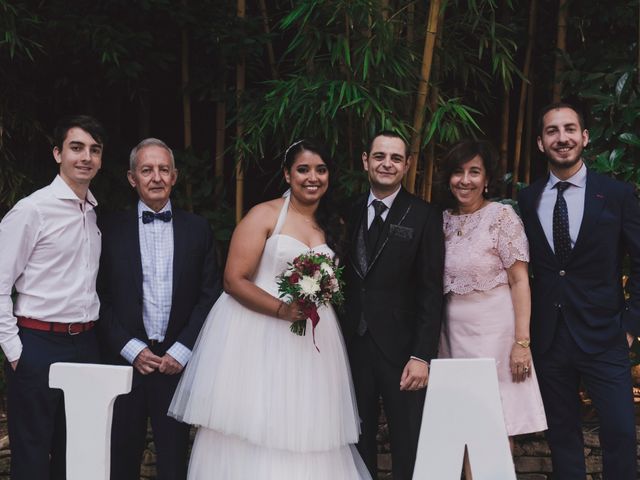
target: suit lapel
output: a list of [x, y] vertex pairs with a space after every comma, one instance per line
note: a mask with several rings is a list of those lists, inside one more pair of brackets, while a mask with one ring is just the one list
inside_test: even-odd
[[386, 219], [372, 258], [367, 267], [367, 272], [370, 271], [385, 247], [389, 239], [390, 225], [400, 225], [410, 210], [410, 194], [403, 188], [401, 188], [393, 203]]
[[596, 176], [587, 168], [587, 178], [584, 203], [584, 211], [582, 220], [578, 235], [572, 254], [584, 243], [584, 237], [589, 235], [596, 223], [600, 215], [605, 203], [606, 197]]
[[185, 217], [182, 211], [173, 208], [173, 232], [174, 242], [173, 265], [172, 292], [172, 300], [175, 293], [176, 287], [179, 283], [180, 278], [184, 264], [184, 258], [186, 254], [186, 234], [187, 230]]
[[548, 175], [547, 177], [536, 182], [530, 186], [532, 202], [531, 209], [531, 217], [532, 221], [531, 224], [532, 230], [531, 234], [536, 236], [542, 242], [546, 245], [546, 250], [547, 254], [555, 258], [555, 254], [546, 236], [539, 217], [538, 208], [541, 196], [548, 181]]
[[350, 241], [352, 246], [351, 262], [356, 272], [360, 278], [363, 278], [367, 268], [367, 257], [365, 240], [366, 218], [367, 209], [366, 204], [367, 196], [356, 203], [353, 210], [351, 219], [353, 228]]
[[141, 299], [143, 294], [142, 285], [142, 271], [140, 247], [139, 225], [138, 222], [137, 207], [126, 213], [125, 224], [123, 231], [126, 236], [127, 250], [130, 256], [132, 271], [134, 278], [134, 282], [138, 291], [139, 296]]

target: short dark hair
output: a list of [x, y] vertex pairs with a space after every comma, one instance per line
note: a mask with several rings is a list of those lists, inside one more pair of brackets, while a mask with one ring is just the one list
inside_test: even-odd
[[381, 136], [400, 139], [404, 143], [405, 147], [405, 157], [408, 158], [410, 153], [409, 150], [409, 146], [406, 140], [402, 135], [397, 132], [390, 130], [381, 130], [374, 134], [369, 141], [366, 153], [368, 156], [371, 152], [375, 139]]
[[53, 134], [53, 146], [59, 148], [57, 149], [62, 150], [63, 144], [69, 130], [76, 127], [88, 132], [100, 145], [104, 146], [106, 138], [106, 131], [100, 122], [96, 119], [88, 115], [72, 115], [61, 118], [55, 128]]
[[489, 193], [484, 195], [489, 197], [497, 181], [498, 169], [498, 155], [496, 150], [491, 143], [485, 140], [463, 139], [452, 146], [440, 163], [440, 167], [436, 183], [438, 200], [441, 205], [446, 208], [454, 207], [456, 203], [454, 198], [449, 189], [449, 181], [454, 172], [460, 167], [478, 155], [481, 159], [487, 176]]
[[537, 126], [538, 130], [538, 135], [542, 135], [544, 126], [544, 118], [546, 114], [553, 110], [562, 109], [570, 109], [574, 111], [578, 117], [578, 121], [581, 131], [584, 131], [586, 127], [584, 121], [584, 117], [581, 110], [577, 107], [567, 102], [554, 102], [543, 107], [540, 111], [538, 118], [538, 122]]

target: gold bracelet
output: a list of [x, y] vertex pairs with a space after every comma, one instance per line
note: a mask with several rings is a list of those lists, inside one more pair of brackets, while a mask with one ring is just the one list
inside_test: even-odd
[[522, 340], [516, 340], [515, 343], [521, 347], [524, 348], [529, 348], [530, 346], [530, 340], [528, 339], [524, 339]]
[[284, 305], [284, 302], [280, 301], [280, 302], [279, 306], [276, 312], [276, 318], [280, 319], [280, 311]]

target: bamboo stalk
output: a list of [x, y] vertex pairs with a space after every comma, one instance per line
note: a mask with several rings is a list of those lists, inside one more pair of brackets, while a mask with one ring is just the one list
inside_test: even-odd
[[[431, 201], [432, 197], [434, 170], [435, 172], [435, 142], [431, 141], [427, 146], [425, 154], [425, 162], [421, 192], [421, 197], [427, 201]], [[438, 104], [439, 94], [440, 90], [438, 80], [440, 79], [441, 63], [440, 55], [435, 55], [433, 62], [433, 69], [432, 76], [435, 81], [430, 93], [430, 110], [432, 113], [436, 111]], [[438, 25], [438, 31], [436, 41], [436, 50], [441, 51], [443, 32], [444, 16], [440, 14]]]
[[[192, 126], [191, 103], [189, 88], [189, 43], [188, 30], [185, 24], [181, 30], [181, 69], [182, 91], [183, 117], [184, 149], [191, 148], [192, 142]], [[185, 185], [186, 189], [186, 207], [188, 211], [193, 212], [192, 190], [193, 190], [192, 182], [187, 178]], [[182, 3], [185, 9], [187, 8], [187, 0], [183, 0]]]
[[[236, 165], [235, 169], [236, 179], [235, 210], [235, 217], [236, 223], [239, 223], [243, 216], [244, 211], [243, 207], [244, 195], [244, 169], [243, 171], [244, 156], [241, 149], [237, 149], [236, 154]], [[244, 51], [238, 57], [236, 68], [236, 100], [238, 113], [240, 112], [241, 100], [245, 88], [246, 72], [246, 63]], [[246, 16], [246, 0], [237, 0], [237, 16], [242, 22]], [[244, 131], [244, 126], [242, 122], [239, 118], [236, 124], [236, 137], [238, 142], [242, 138]]]
[[[499, 173], [501, 178], [504, 178], [508, 168], [508, 150], [509, 142], [510, 98], [510, 92], [506, 85], [503, 91], [501, 121], [501, 136], [499, 154], [500, 163], [499, 164]], [[501, 184], [501, 196], [505, 197], [507, 190], [507, 184], [503, 181]]]
[[[524, 176], [523, 180], [526, 185], [530, 184], [531, 178], [531, 159], [533, 147], [533, 130], [534, 126], [533, 111], [533, 103], [534, 91], [531, 86], [528, 90], [526, 114], [525, 142], [524, 157]], [[529, 77], [533, 78], [533, 67]]]
[[[501, 119], [501, 132], [499, 154], [499, 173], [500, 177], [503, 181], [500, 182], [500, 195], [505, 198], [507, 191], [507, 185], [504, 179], [508, 170], [509, 162], [509, 142], [510, 120], [510, 103], [511, 97], [510, 93], [513, 85], [503, 84]], [[502, 16], [502, 21], [505, 25], [509, 24], [511, 16], [507, 0], [502, 0], [501, 4]]]
[[530, 83], [530, 79], [531, 63], [534, 41], [536, 22], [537, 0], [531, 0], [529, 14], [528, 42], [523, 71], [523, 79], [518, 108], [515, 139], [512, 185], [512, 197], [516, 199], [517, 193], [517, 184], [519, 181], [520, 162], [522, 149], [522, 142], [527, 95], [528, 83]]
[[388, 21], [389, 19], [390, 4], [389, 0], [381, 0], [380, 5], [381, 9], [382, 17], [384, 21]]
[[405, 182], [408, 190], [412, 193], [415, 191], [415, 183], [417, 170], [417, 166], [422, 138], [421, 133], [424, 125], [425, 113], [425, 108], [427, 97], [429, 81], [435, 45], [436, 41], [441, 0], [431, 0], [427, 23], [421, 73], [419, 82], [413, 122], [413, 133], [410, 146], [410, 154], [413, 160]]
[[415, 28], [414, 24], [415, 20], [415, 2], [411, 2], [407, 7], [407, 31], [406, 36], [408, 45], [413, 46], [415, 35]]
[[564, 60], [563, 55], [566, 51], [567, 22], [568, 14], [568, 0], [559, 0], [558, 21], [556, 51], [557, 49], [554, 70], [554, 80], [552, 96], [553, 102], [560, 102], [562, 93], [562, 82], [560, 78], [564, 65]]
[[216, 126], [215, 159], [216, 197], [219, 198], [222, 192], [224, 173], [224, 162], [225, 140], [226, 112], [226, 104], [224, 98], [216, 103]]
[[[267, 54], [271, 72], [271, 76], [274, 80], [278, 78], [278, 73], [276, 65], [275, 55], [272, 40], [268, 38], [266, 44]], [[263, 27], [265, 34], [269, 37], [270, 34], [270, 29], [268, 13], [265, 0], [259, 0], [259, 7], [261, 12], [263, 23]]]

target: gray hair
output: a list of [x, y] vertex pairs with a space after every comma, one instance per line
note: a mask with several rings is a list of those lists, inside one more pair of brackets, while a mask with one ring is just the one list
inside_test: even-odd
[[146, 138], [133, 148], [130, 153], [129, 162], [130, 171], [134, 172], [136, 168], [137, 160], [137, 154], [144, 148], [152, 146], [156, 146], [165, 149], [169, 154], [171, 161], [172, 168], [175, 169], [175, 163], [174, 156], [172, 151], [163, 141], [156, 138]]

